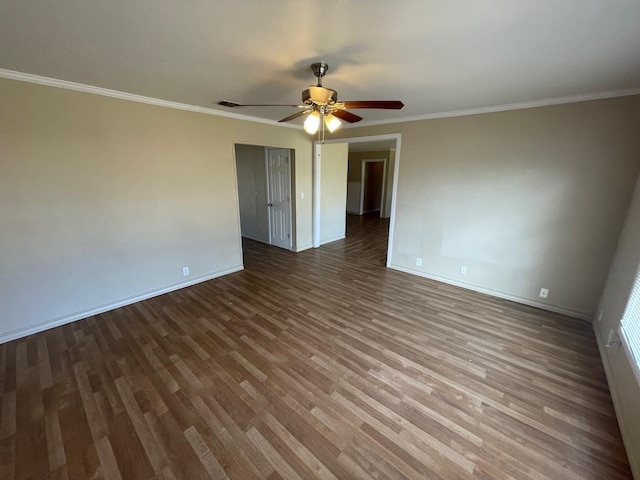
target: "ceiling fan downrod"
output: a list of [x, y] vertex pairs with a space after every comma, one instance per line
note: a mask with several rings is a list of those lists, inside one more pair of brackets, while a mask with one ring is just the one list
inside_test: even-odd
[[317, 78], [318, 79], [317, 84], [318, 87], [322, 87], [322, 79], [328, 70], [329, 66], [325, 63], [315, 63], [311, 65], [311, 68], [314, 74]]

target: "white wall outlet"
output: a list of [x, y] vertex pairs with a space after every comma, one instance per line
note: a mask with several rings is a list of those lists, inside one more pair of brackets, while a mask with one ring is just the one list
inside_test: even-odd
[[604, 309], [600, 308], [602, 309], [599, 309], [597, 317], [597, 322], [600, 323], [601, 323], [604, 317], [604, 313], [605, 313]]
[[189, 267], [186, 266], [182, 268], [182, 272], [183, 276], [189, 276]]
[[305, 194], [303, 193], [305, 192], [300, 192], [300, 199], [304, 199]]
[[463, 265], [460, 268], [459, 273], [462, 275], [466, 275], [467, 273], [467, 267]]
[[420, 267], [421, 265], [422, 267], [422, 259], [420, 258], [416, 258], [416, 263], [415, 261], [416, 266]]
[[540, 290], [539, 297], [542, 298], [547, 298], [549, 293], [549, 289], [545, 288], [541, 288]]

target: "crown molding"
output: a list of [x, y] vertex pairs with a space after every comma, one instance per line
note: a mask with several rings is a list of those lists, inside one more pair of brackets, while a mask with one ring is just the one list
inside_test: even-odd
[[[4, 69], [0, 69], [0, 78], [20, 81], [115, 98], [140, 103], [210, 115], [301, 130], [302, 126], [296, 124], [282, 123], [268, 119], [218, 110], [210, 108], [159, 99], [63, 80]], [[342, 129], [356, 128], [453, 117], [475, 115], [580, 102], [635, 95], [640, 95], [640, 88], [628, 89], [551, 98], [493, 106], [449, 111], [383, 120], [366, 121], [355, 124], [343, 124]]]
[[227, 112], [215, 109], [170, 101], [134, 94], [78, 83], [36, 75], [3, 69], [0, 69], [0, 78], [20, 81], [92, 94], [115, 98], [123, 100], [147, 104], [192, 112], [246, 121], [302, 130], [302, 126], [282, 123], [272, 120], [229, 112]]
[[625, 96], [640, 95], [640, 88], [628, 89], [593, 93], [551, 98], [493, 106], [434, 113], [393, 119], [383, 120], [366, 121], [355, 124], [344, 124], [342, 128], [356, 128], [380, 125], [384, 125], [409, 122], [463, 116], [477, 115], [491, 113], [540, 107], [605, 99]]

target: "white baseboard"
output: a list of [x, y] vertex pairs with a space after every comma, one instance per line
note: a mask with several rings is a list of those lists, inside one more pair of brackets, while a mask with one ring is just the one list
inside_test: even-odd
[[8, 332], [0, 333], [0, 344], [4, 343], [53, 328], [89, 317], [154, 297], [213, 279], [232, 273], [243, 270], [245, 266], [241, 265], [235, 267], [204, 276], [199, 277], [191, 280], [142, 294], [134, 297], [130, 297], [119, 301], [87, 310], [60, 317], [41, 323], [13, 330]]
[[640, 479], [640, 458], [636, 458], [634, 454], [634, 448], [628, 448], [627, 445], [633, 447], [630, 439], [632, 438], [622, 415], [621, 406], [621, 400], [620, 393], [610, 361], [600, 330], [596, 325], [593, 325], [601, 359], [603, 364], [616, 416], [620, 430], [634, 478]]
[[340, 240], [345, 239], [346, 236], [343, 234], [344, 235], [334, 237], [327, 239], [323, 240], [320, 242], [320, 246]]
[[298, 247], [293, 251], [297, 253], [306, 250], [310, 249], [314, 246], [310, 243], [299, 247]]
[[592, 321], [592, 315], [588, 313], [578, 311], [531, 300], [527, 298], [516, 296], [493, 290], [480, 287], [448, 278], [435, 275], [428, 274], [424, 272], [400, 266], [390, 263], [389, 268], [411, 274], [470, 290], [496, 297], [531, 306], [556, 313], [558, 313], [583, 320]]
[[269, 241], [267, 237], [267, 239], [261, 238], [251, 235], [243, 233], [242, 232], [241, 236], [261, 243], [269, 244]]

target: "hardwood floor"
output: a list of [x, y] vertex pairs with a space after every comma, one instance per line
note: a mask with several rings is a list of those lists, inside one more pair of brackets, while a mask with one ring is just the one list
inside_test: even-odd
[[349, 218], [348, 239], [297, 254], [249, 241], [244, 242], [246, 270], [0, 346], [0, 391], [2, 395], [0, 426], [0, 478], [5, 479], [281, 479], [627, 479], [631, 477], [591, 326], [585, 322], [471, 292], [384, 268], [388, 222], [376, 218]]

